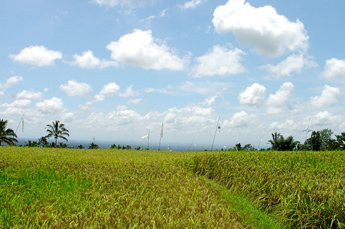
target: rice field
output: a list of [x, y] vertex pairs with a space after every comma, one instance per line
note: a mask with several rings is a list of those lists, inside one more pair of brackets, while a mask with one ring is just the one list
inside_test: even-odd
[[267, 214], [278, 221], [272, 228], [301, 228], [344, 228], [345, 218], [345, 167], [344, 163], [345, 153], [340, 151], [334, 152], [183, 152], [143, 151], [103, 149], [91, 150], [13, 147], [0, 147], [0, 228], [187, 228], [269, 228], [246, 219], [251, 217], [258, 221], [263, 221], [252, 208], [244, 214], [236, 205], [252, 205], [261, 209], [261, 214]]
[[281, 222], [285, 222], [292, 228], [345, 228], [345, 166], [344, 162], [345, 156], [345, 151], [315, 152], [310, 151], [290, 152], [243, 152], [239, 153], [232, 153], [208, 155], [203, 155], [195, 157], [193, 162], [190, 166], [193, 171], [198, 174], [214, 180], [233, 192], [246, 196], [261, 207], [264, 211], [273, 212], [278, 216]]
[[137, 151], [119, 150], [89, 150], [55, 149], [12, 147], [1, 147], [0, 156], [0, 228], [7, 228], [162, 228], [250, 228], [234, 210], [230, 209], [226, 201], [220, 197], [218, 193], [207, 185], [196, 175], [182, 168], [182, 161], [200, 153], [196, 152], [188, 154], [177, 152]]

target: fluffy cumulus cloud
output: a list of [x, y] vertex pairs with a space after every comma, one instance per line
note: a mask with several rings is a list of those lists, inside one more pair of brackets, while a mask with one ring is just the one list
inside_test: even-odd
[[307, 33], [302, 22], [298, 20], [294, 22], [289, 21], [289, 19], [282, 15], [279, 15], [273, 7], [267, 6], [256, 8], [245, 2], [245, 0], [229, 0], [227, 3], [216, 8], [214, 12], [213, 23], [217, 32], [220, 33], [232, 32], [236, 37], [241, 45], [248, 46], [253, 46], [256, 52], [260, 55], [271, 57], [277, 57], [282, 55], [288, 51], [294, 51], [299, 50], [306, 51], [308, 47], [308, 38]]
[[16, 100], [13, 102], [9, 104], [8, 103], [4, 103], [0, 105], [0, 107], [11, 108], [27, 107], [31, 104], [31, 101], [27, 99], [19, 99], [21, 100]]
[[169, 109], [161, 114], [164, 118], [163, 119], [166, 127], [173, 129], [174, 131], [183, 130], [187, 132], [193, 131], [198, 131], [200, 132], [208, 128], [214, 124], [215, 120], [214, 110], [210, 107], [204, 108], [206, 107], [192, 106], [186, 106], [188, 107], [178, 108], [174, 107]]
[[[281, 131], [279, 130], [288, 131], [295, 130], [300, 128], [300, 124], [293, 120], [289, 119], [288, 119], [281, 123], [277, 122], [276, 121], [271, 123], [268, 127], [273, 131], [271, 132]], [[286, 135], [285, 137], [287, 137]]]
[[264, 86], [257, 83], [255, 83], [249, 87], [247, 87], [245, 91], [243, 91], [239, 94], [238, 99], [241, 104], [250, 105], [258, 105], [262, 103], [264, 101], [265, 97], [266, 88]]
[[136, 99], [133, 99], [128, 101], [127, 103], [130, 104], [138, 104], [143, 100], [139, 98]]
[[328, 128], [332, 125], [341, 123], [343, 120], [341, 115], [335, 115], [330, 112], [326, 111], [321, 111], [311, 117], [310, 122], [311, 126], [319, 128]]
[[327, 106], [337, 103], [339, 101], [341, 94], [340, 89], [335, 87], [331, 87], [327, 85], [325, 85], [322, 92], [320, 96], [316, 96], [311, 98], [310, 102], [312, 106], [316, 107], [320, 107]]
[[223, 128], [238, 128], [247, 127], [251, 125], [252, 123], [256, 121], [256, 117], [255, 115], [251, 115], [245, 112], [246, 111], [242, 111], [234, 114], [230, 119], [223, 122]]
[[101, 90], [99, 94], [101, 95], [110, 96], [114, 96], [120, 89], [120, 88], [116, 83], [112, 82], [113, 83], [110, 83], [104, 86]]
[[297, 73], [301, 73], [302, 69], [305, 67], [314, 67], [318, 64], [313, 61], [306, 59], [303, 54], [293, 54], [289, 56], [289, 57], [278, 64], [274, 66], [269, 64], [265, 66], [261, 67], [263, 68], [270, 72], [271, 77], [279, 79], [280, 78], [284, 76], [291, 76], [291, 73], [295, 72]]
[[190, 1], [185, 2], [185, 4], [180, 6], [181, 9], [193, 9], [200, 5], [201, 4], [207, 0], [192, 0]]
[[129, 86], [128, 88], [126, 88], [124, 93], [120, 93], [119, 96], [122, 97], [130, 97], [135, 95], [135, 94], [132, 89], [133, 85]]
[[239, 63], [242, 59], [241, 55], [246, 54], [241, 50], [236, 48], [232, 50], [230, 50], [224, 47], [217, 45], [213, 47], [211, 52], [203, 56], [196, 58], [198, 64], [194, 68], [192, 74], [196, 77], [208, 76], [219, 75], [227, 75], [236, 74], [240, 73], [245, 72], [245, 68]]
[[110, 6], [112, 7], [117, 6], [128, 7], [133, 8], [131, 7], [136, 7], [144, 5], [149, 3], [153, 1], [151, 0], [92, 0], [96, 3], [100, 5]]
[[23, 81], [23, 77], [19, 76], [13, 76], [9, 78], [8, 78], [4, 84], [0, 84], [0, 88], [5, 89], [12, 87], [18, 83], [19, 82]]
[[19, 99], [23, 99], [38, 100], [42, 98], [42, 96], [41, 92], [37, 92], [24, 90], [14, 96], [16, 97], [14, 98]]
[[292, 96], [294, 91], [294, 85], [290, 82], [285, 82], [275, 94], [270, 94], [268, 98], [266, 103], [268, 107], [267, 112], [270, 114], [274, 114], [281, 113], [282, 111], [282, 106], [284, 106], [287, 102], [288, 98]]
[[35, 107], [42, 113], [45, 114], [55, 114], [60, 112], [64, 110], [66, 108], [64, 108], [62, 100], [58, 98], [54, 97], [49, 100], [45, 100], [42, 102], [37, 103]]
[[27, 47], [20, 51], [20, 53], [16, 55], [10, 55], [11, 58], [15, 61], [22, 63], [38, 66], [40, 67], [53, 65], [55, 60], [60, 59], [62, 59], [62, 55], [61, 52], [56, 51], [48, 50], [43, 46], [29, 46], [31, 47]]
[[104, 68], [110, 66], [117, 66], [117, 63], [113, 61], [109, 61], [101, 60], [98, 58], [94, 57], [93, 52], [89, 50], [80, 55], [76, 54], [73, 56], [75, 60], [72, 62], [70, 63], [73, 65], [88, 69], [100, 67], [98, 68]]
[[111, 58], [118, 62], [139, 67], [146, 69], [160, 70], [164, 69], [173, 70], [183, 70], [185, 67], [186, 59], [181, 58], [176, 55], [174, 50], [168, 47], [165, 43], [153, 38], [152, 34], [150, 30], [145, 31], [139, 30], [134, 30], [133, 33], [127, 34], [121, 37], [118, 41], [114, 41], [107, 45], [107, 49], [111, 50]]
[[331, 58], [333, 59], [327, 60], [325, 65], [324, 70], [321, 75], [323, 77], [328, 78], [345, 77], [345, 60], [340, 60], [336, 58]]
[[63, 91], [69, 96], [74, 96], [83, 98], [88, 97], [89, 94], [92, 90], [91, 86], [85, 83], [79, 83], [74, 80], [70, 80], [64, 85], [60, 85], [59, 89]]

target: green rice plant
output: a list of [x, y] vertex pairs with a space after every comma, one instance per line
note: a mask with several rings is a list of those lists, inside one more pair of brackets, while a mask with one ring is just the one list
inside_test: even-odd
[[189, 166], [195, 173], [205, 176], [218, 182], [233, 191], [247, 196], [266, 211], [275, 213], [280, 218], [281, 222], [288, 223], [293, 228], [345, 228], [345, 166], [343, 162], [345, 158], [345, 153], [340, 151], [328, 152], [293, 152], [229, 152], [221, 154], [207, 155], [196, 156], [193, 161]]
[[188, 171], [181, 166], [185, 160], [191, 160], [192, 156], [201, 155], [201, 152], [192, 152], [188, 154], [179, 152], [115, 150], [89, 150], [55, 149], [16, 147], [2, 147], [0, 153], [0, 228], [104, 228], [108, 227], [117, 228], [250, 228], [219, 194], [196, 175]]

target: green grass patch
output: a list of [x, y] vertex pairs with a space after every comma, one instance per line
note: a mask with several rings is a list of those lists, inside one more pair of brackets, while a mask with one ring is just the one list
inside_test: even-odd
[[241, 194], [237, 193], [231, 191], [225, 187], [208, 178], [202, 177], [202, 179], [205, 183], [210, 185], [211, 187], [219, 192], [221, 197], [227, 200], [231, 208], [235, 210], [242, 218], [246, 223], [258, 229], [282, 229], [287, 227], [287, 225], [283, 225], [274, 215], [263, 211], [254, 203]]

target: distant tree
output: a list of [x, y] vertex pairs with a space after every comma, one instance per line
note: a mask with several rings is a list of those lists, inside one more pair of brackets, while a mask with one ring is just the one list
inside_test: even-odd
[[116, 144], [112, 144], [110, 147], [110, 149], [116, 149], [117, 145], [116, 147]]
[[59, 146], [57, 144], [58, 137], [59, 138], [63, 139], [67, 141], [69, 140], [65, 137], [68, 136], [69, 136], [69, 130], [65, 128], [64, 124], [59, 121], [60, 120], [56, 120], [51, 123], [53, 124], [48, 124], [46, 125], [48, 134], [49, 135], [45, 136], [47, 138], [54, 137], [55, 141], [55, 143], [54, 147], [55, 147]]
[[306, 140], [304, 146], [305, 144], [306, 149], [308, 149], [314, 151], [319, 151], [321, 149], [322, 141], [320, 131], [313, 131], [310, 137]]
[[44, 137], [39, 138], [38, 141], [38, 145], [42, 147], [46, 147], [50, 145], [49, 144], [46, 137], [42, 136]]
[[58, 146], [60, 148], [68, 148], [67, 144], [60, 142]]
[[294, 150], [299, 143], [299, 141], [294, 141], [293, 137], [291, 136], [290, 136], [285, 139], [280, 133], [274, 132], [276, 133], [272, 133], [272, 140], [267, 141], [270, 143], [271, 143], [272, 149], [272, 150], [283, 151], [290, 151]]
[[345, 150], [345, 132], [343, 132], [339, 135], [336, 135], [337, 141], [337, 148], [343, 150]]
[[1, 119], [0, 122], [0, 145], [1, 147], [1, 143], [4, 142], [9, 145], [15, 145], [15, 142], [18, 142], [17, 137], [17, 136], [13, 130], [9, 128], [6, 128], [8, 121], [6, 120]]
[[92, 144], [91, 142], [88, 148], [91, 149], [99, 149], [99, 147], [96, 143], [92, 142]]
[[331, 138], [333, 134], [332, 130], [330, 129], [323, 129], [324, 130], [320, 131], [321, 147], [322, 150], [331, 150], [332, 148], [332, 144], [333, 146], [334, 141], [332, 141], [333, 139]]
[[241, 151], [242, 149], [242, 147], [240, 143], [238, 143], [235, 145], [235, 149], [238, 151]]
[[81, 145], [77, 146], [77, 149], [84, 149], [84, 146], [80, 144]]
[[127, 145], [126, 148], [127, 150], [131, 150], [131, 146], [129, 145]]
[[33, 141], [29, 140], [28, 141], [25, 145], [27, 147], [38, 147], [39, 145], [37, 141]]

